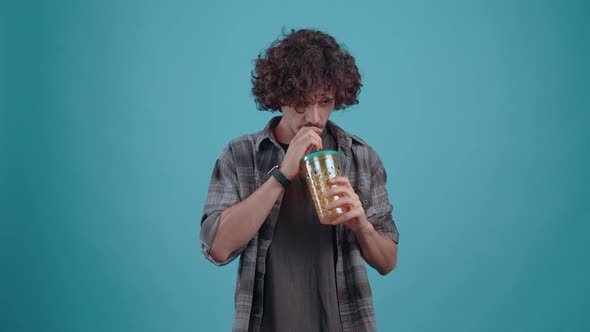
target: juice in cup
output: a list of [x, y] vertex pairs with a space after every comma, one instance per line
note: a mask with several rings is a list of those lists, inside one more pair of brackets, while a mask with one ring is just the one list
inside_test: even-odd
[[329, 210], [325, 208], [326, 205], [340, 198], [337, 194], [329, 197], [324, 197], [324, 192], [337, 185], [330, 185], [328, 180], [341, 174], [339, 168], [339, 164], [340, 156], [339, 152], [331, 150], [323, 150], [306, 155], [300, 162], [300, 168], [305, 177], [309, 191], [318, 215], [320, 222], [324, 224], [331, 224], [333, 220], [348, 210], [341, 207]]

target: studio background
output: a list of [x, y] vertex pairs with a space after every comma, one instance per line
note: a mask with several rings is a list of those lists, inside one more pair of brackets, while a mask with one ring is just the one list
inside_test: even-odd
[[589, 76], [590, 6], [588, 1], [257, 1], [44, 1], [2, 3], [1, 99], [2, 197], [2, 331], [230, 331], [233, 318], [233, 298], [238, 261], [219, 269], [206, 261], [199, 250], [200, 218], [214, 161], [231, 138], [262, 129], [272, 114], [257, 111], [249, 89], [253, 59], [281, 34], [281, 29], [316, 28], [333, 35], [355, 56], [364, 82], [358, 107], [333, 113], [331, 120], [373, 145], [382, 158], [389, 176], [387, 186], [400, 236], [398, 267], [384, 278], [369, 268], [379, 331], [587, 331], [590, 325], [589, 212]]

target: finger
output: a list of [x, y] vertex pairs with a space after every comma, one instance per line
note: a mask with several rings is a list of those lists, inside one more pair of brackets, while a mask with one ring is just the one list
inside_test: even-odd
[[317, 144], [318, 148], [318, 151], [323, 149], [323, 146], [321, 137], [318, 136], [317, 140], [318, 146]]
[[323, 130], [317, 127], [313, 126], [302, 126], [297, 134], [304, 134], [308, 132], [314, 133], [318, 135], [322, 135], [320, 134], [324, 131]]
[[310, 133], [312, 137], [312, 139], [318, 151], [321, 150], [322, 150], [322, 140], [320, 136], [316, 132], [312, 131]]
[[315, 126], [304, 126], [299, 130], [310, 130], [318, 134], [321, 134], [323, 131], [324, 130], [320, 128]]
[[319, 135], [321, 135], [323, 131], [323, 129], [313, 126], [311, 127], [313, 131]]
[[311, 146], [317, 150], [321, 150], [322, 148], [322, 141], [321, 137], [312, 130], [311, 131], [311, 127], [302, 127], [302, 129], [297, 133], [296, 137], [296, 141], [300, 141], [306, 145], [307, 147]]
[[358, 218], [359, 216], [359, 212], [355, 209], [351, 209], [351, 210], [339, 216], [339, 217], [332, 221], [332, 225], [336, 225], [341, 224], [345, 222], [354, 218]]
[[[321, 139], [319, 140], [316, 138], [311, 136], [308, 147], [310, 151], [308, 152], [312, 152], [312, 150], [316, 151], [320, 151], [322, 148]], [[307, 152], [306, 155], [308, 154]]]
[[332, 202], [328, 204], [326, 204], [326, 209], [331, 210], [339, 207], [343, 207], [349, 210], [353, 209], [360, 205], [358, 201], [351, 197], [348, 197], [344, 196], [346, 197], [341, 197]]
[[333, 184], [339, 184], [348, 186], [352, 188], [352, 187], [348, 178], [347, 177], [338, 175], [339, 176], [334, 177], [329, 179], [329, 182]]
[[358, 200], [358, 195], [356, 194], [352, 188], [342, 185], [336, 185], [325, 191], [324, 194], [325, 197], [329, 197], [334, 195], [338, 195], [347, 196], [355, 198], [355, 196]]
[[302, 157], [311, 153], [313, 149], [317, 150], [321, 150], [321, 140], [313, 131], [309, 131], [301, 136], [301, 130], [297, 135], [292, 141], [289, 151], [294, 150], [299, 151], [304, 154], [300, 157]]

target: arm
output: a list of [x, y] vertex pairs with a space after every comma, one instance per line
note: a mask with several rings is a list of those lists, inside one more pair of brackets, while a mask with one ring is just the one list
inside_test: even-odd
[[334, 225], [342, 223], [353, 231], [358, 242], [364, 259], [381, 274], [385, 275], [392, 271], [397, 264], [397, 243], [387, 236], [376, 230], [374, 225], [368, 221], [367, 216], [358, 196], [353, 190], [348, 178], [342, 176], [338, 176], [330, 180], [332, 184], [338, 185], [332, 188], [325, 193], [326, 196], [331, 196], [337, 194], [341, 195], [341, 198], [327, 205], [326, 208], [331, 209], [346, 206], [350, 209], [345, 213], [333, 221]]
[[[236, 258], [255, 235], [263, 224], [284, 188], [274, 177], [270, 177], [264, 184], [253, 193], [242, 201], [238, 192], [239, 182], [236, 169], [230, 153], [224, 153], [215, 166], [212, 177], [204, 213], [201, 223], [201, 246], [206, 258], [217, 265], [224, 265]], [[284, 175], [291, 179], [297, 175], [299, 168], [299, 160], [313, 147], [321, 149], [321, 138], [313, 128], [303, 127], [292, 140], [288, 151], [280, 167]]]
[[210, 254], [216, 261], [226, 261], [230, 255], [248, 243], [252, 239], [264, 222], [283, 189], [283, 186], [274, 177], [270, 177], [264, 184], [245, 200], [230, 207], [224, 210], [221, 216], [216, 234], [211, 247]]
[[[362, 254], [366, 261], [377, 270], [381, 275], [385, 275], [391, 272], [397, 264], [397, 244], [390, 238], [378, 232], [371, 223], [367, 221], [366, 223], [361, 222], [361, 224], [365, 224], [364, 229], [354, 231], [354, 233], [360, 246]], [[367, 219], [364, 214], [360, 217]]]

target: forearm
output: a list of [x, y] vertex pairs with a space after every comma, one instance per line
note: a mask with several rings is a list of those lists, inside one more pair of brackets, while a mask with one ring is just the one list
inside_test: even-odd
[[283, 186], [272, 176], [266, 182], [246, 199], [223, 211], [210, 252], [211, 256], [218, 261], [222, 261], [226, 259], [235, 251], [247, 244], [256, 234], [270, 212], [274, 204], [283, 190]]
[[380, 274], [385, 275], [392, 271], [395, 267], [397, 263], [397, 244], [387, 236], [380, 233], [376, 230], [371, 223], [367, 222], [367, 226], [364, 230], [355, 232], [356, 238], [360, 246], [362, 254], [366, 261], [372, 266], [378, 270]]

